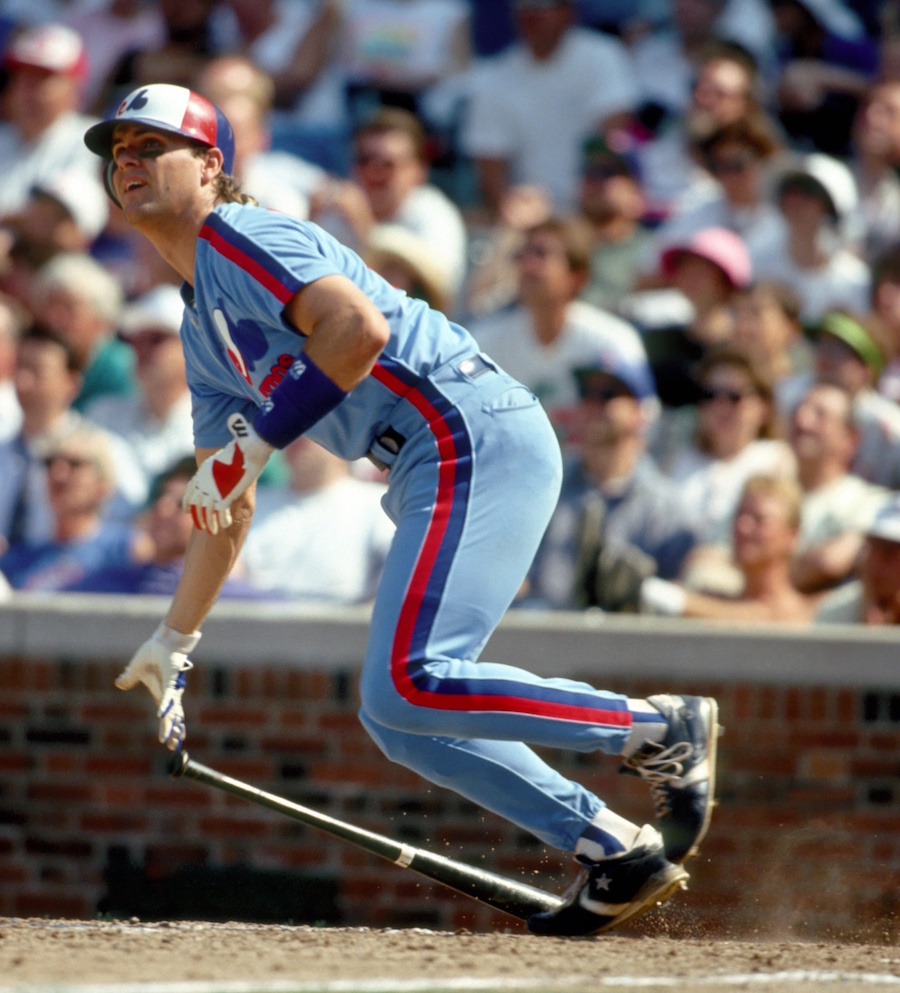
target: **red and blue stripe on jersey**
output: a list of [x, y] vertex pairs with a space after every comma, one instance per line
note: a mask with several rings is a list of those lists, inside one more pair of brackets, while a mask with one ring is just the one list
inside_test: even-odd
[[[426, 422], [437, 447], [437, 490], [433, 509], [400, 610], [391, 651], [390, 674], [397, 693], [414, 706], [460, 711], [505, 713], [596, 725], [623, 727], [631, 725], [631, 713], [607, 701], [608, 706], [598, 707], [596, 694], [548, 686], [544, 683], [515, 683], [512, 694], [509, 680], [447, 678], [434, 675], [427, 670], [429, 637], [445, 590], [454, 557], [462, 539], [471, 492], [474, 463], [471, 439], [463, 416], [432, 380], [422, 377], [389, 355], [382, 354], [370, 375], [384, 387], [413, 406]], [[267, 254], [255, 251], [252, 242], [212, 215], [199, 234], [216, 251], [232, 261], [285, 304], [301, 284], [296, 275]]]

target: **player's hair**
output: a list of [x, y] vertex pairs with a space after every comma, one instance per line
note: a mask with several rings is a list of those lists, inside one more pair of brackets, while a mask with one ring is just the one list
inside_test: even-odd
[[[258, 205], [258, 201], [249, 194], [245, 193], [241, 190], [239, 181], [232, 175], [221, 171], [214, 179], [214, 189], [217, 203], [233, 203]], [[193, 154], [198, 157], [202, 157], [209, 150], [207, 146], [197, 144], [193, 149]]]

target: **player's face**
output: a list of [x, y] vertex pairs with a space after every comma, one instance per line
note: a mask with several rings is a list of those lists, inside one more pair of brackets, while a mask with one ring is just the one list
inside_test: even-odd
[[111, 176], [111, 183], [128, 221], [133, 224], [148, 214], [185, 211], [197, 196], [201, 188], [202, 159], [196, 155], [197, 144], [184, 136], [152, 129], [141, 125], [119, 125], [115, 130], [111, 150], [114, 167]]

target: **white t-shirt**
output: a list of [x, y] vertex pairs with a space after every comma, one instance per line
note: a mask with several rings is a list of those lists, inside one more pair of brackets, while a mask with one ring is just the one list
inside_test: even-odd
[[790, 446], [781, 440], [759, 439], [752, 442], [733, 458], [728, 460], [718, 459], [693, 447], [682, 452], [674, 458], [666, 474], [677, 484], [684, 510], [697, 533], [703, 535], [704, 543], [730, 543], [731, 526], [745, 482], [754, 474], [763, 474], [786, 478], [795, 478], [796, 464]]
[[48, 181], [63, 171], [78, 170], [85, 172], [96, 182], [100, 160], [84, 144], [84, 132], [96, 122], [95, 118], [71, 112], [61, 116], [33, 142], [25, 142], [16, 128], [9, 124], [0, 124], [0, 174], [3, 178], [0, 188], [0, 215], [19, 210], [29, 199], [32, 187], [40, 181]]
[[194, 454], [190, 393], [186, 391], [163, 420], [155, 419], [138, 396], [101, 396], [87, 408], [86, 417], [112, 434], [124, 440], [143, 475], [145, 485], [148, 489], [156, 476], [182, 457]]
[[288, 152], [280, 151], [267, 151], [258, 153], [245, 162], [241, 178], [241, 189], [253, 196], [262, 206], [277, 210], [302, 220], [308, 220], [310, 198], [315, 191], [327, 178], [327, 173], [320, 167]]
[[258, 490], [255, 516], [242, 551], [242, 563], [250, 579], [259, 586], [277, 590], [294, 599], [341, 604], [353, 604], [368, 601], [373, 597], [394, 532], [394, 526], [381, 507], [381, 498], [385, 491], [384, 484], [345, 477], [313, 493], [304, 494], [280, 487], [269, 487]]
[[470, 324], [469, 329], [482, 349], [507, 372], [534, 392], [542, 402], [550, 417], [565, 436], [578, 400], [577, 388], [573, 370], [595, 360], [598, 353], [610, 349], [627, 361], [646, 361], [646, 352], [640, 336], [633, 326], [620, 318], [577, 299], [568, 305], [563, 331], [554, 342], [544, 346], [535, 336], [531, 311], [521, 305], [489, 315]]
[[889, 497], [891, 492], [885, 488], [873, 485], [852, 474], [846, 474], [828, 484], [806, 494], [803, 503], [800, 534], [797, 549], [798, 553], [849, 532], [865, 532], [871, 524], [879, 509]]
[[588, 29], [574, 28], [566, 33], [557, 50], [546, 60], [537, 61], [523, 44], [516, 44], [491, 60], [485, 60], [471, 78], [470, 100], [460, 139], [465, 153], [475, 158], [497, 158], [511, 162], [511, 182], [536, 184], [548, 190], [557, 208], [571, 208], [577, 199], [582, 143], [609, 115], [633, 109], [640, 100], [629, 53], [619, 41]]
[[857, 256], [845, 249], [838, 249], [825, 266], [815, 269], [799, 269], [788, 255], [786, 240], [777, 245], [765, 256], [758, 259], [754, 273], [754, 279], [772, 279], [787, 284], [801, 299], [801, 318], [807, 322], [815, 321], [831, 308], [840, 307], [865, 313], [869, 308], [871, 274], [868, 266]]

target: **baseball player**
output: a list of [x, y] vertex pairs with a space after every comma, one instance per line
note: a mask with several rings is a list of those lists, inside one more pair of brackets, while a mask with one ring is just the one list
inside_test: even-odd
[[[541, 934], [588, 934], [612, 928], [670, 897], [689, 878], [682, 865], [707, 833], [713, 800], [718, 707], [711, 698], [664, 695], [635, 700], [568, 679], [540, 677], [518, 668], [478, 661], [479, 652], [514, 598], [558, 498], [561, 457], [553, 431], [535, 396], [490, 361], [465, 329], [392, 287], [318, 226], [258, 207], [230, 177], [234, 151], [229, 122], [206, 98], [179, 86], [156, 83], [131, 92], [112, 117], [89, 128], [84, 140], [103, 160], [108, 195], [184, 279], [182, 338], [192, 399], [197, 470], [184, 499], [196, 525], [168, 615], [115, 682], [123, 690], [143, 682], [158, 704], [159, 740], [176, 750], [186, 737], [182, 693], [202, 624], [238, 553], [252, 518], [254, 484], [272, 452], [304, 433], [346, 460], [368, 456], [389, 470], [385, 509], [397, 526], [375, 603], [361, 679], [361, 720], [384, 754], [516, 823], [548, 844], [573, 853], [583, 867], [561, 910], [533, 915], [528, 926]], [[644, 777], [654, 797], [657, 825], [636, 825], [612, 812], [596, 795], [545, 765], [529, 744], [622, 755], [622, 770]]]

